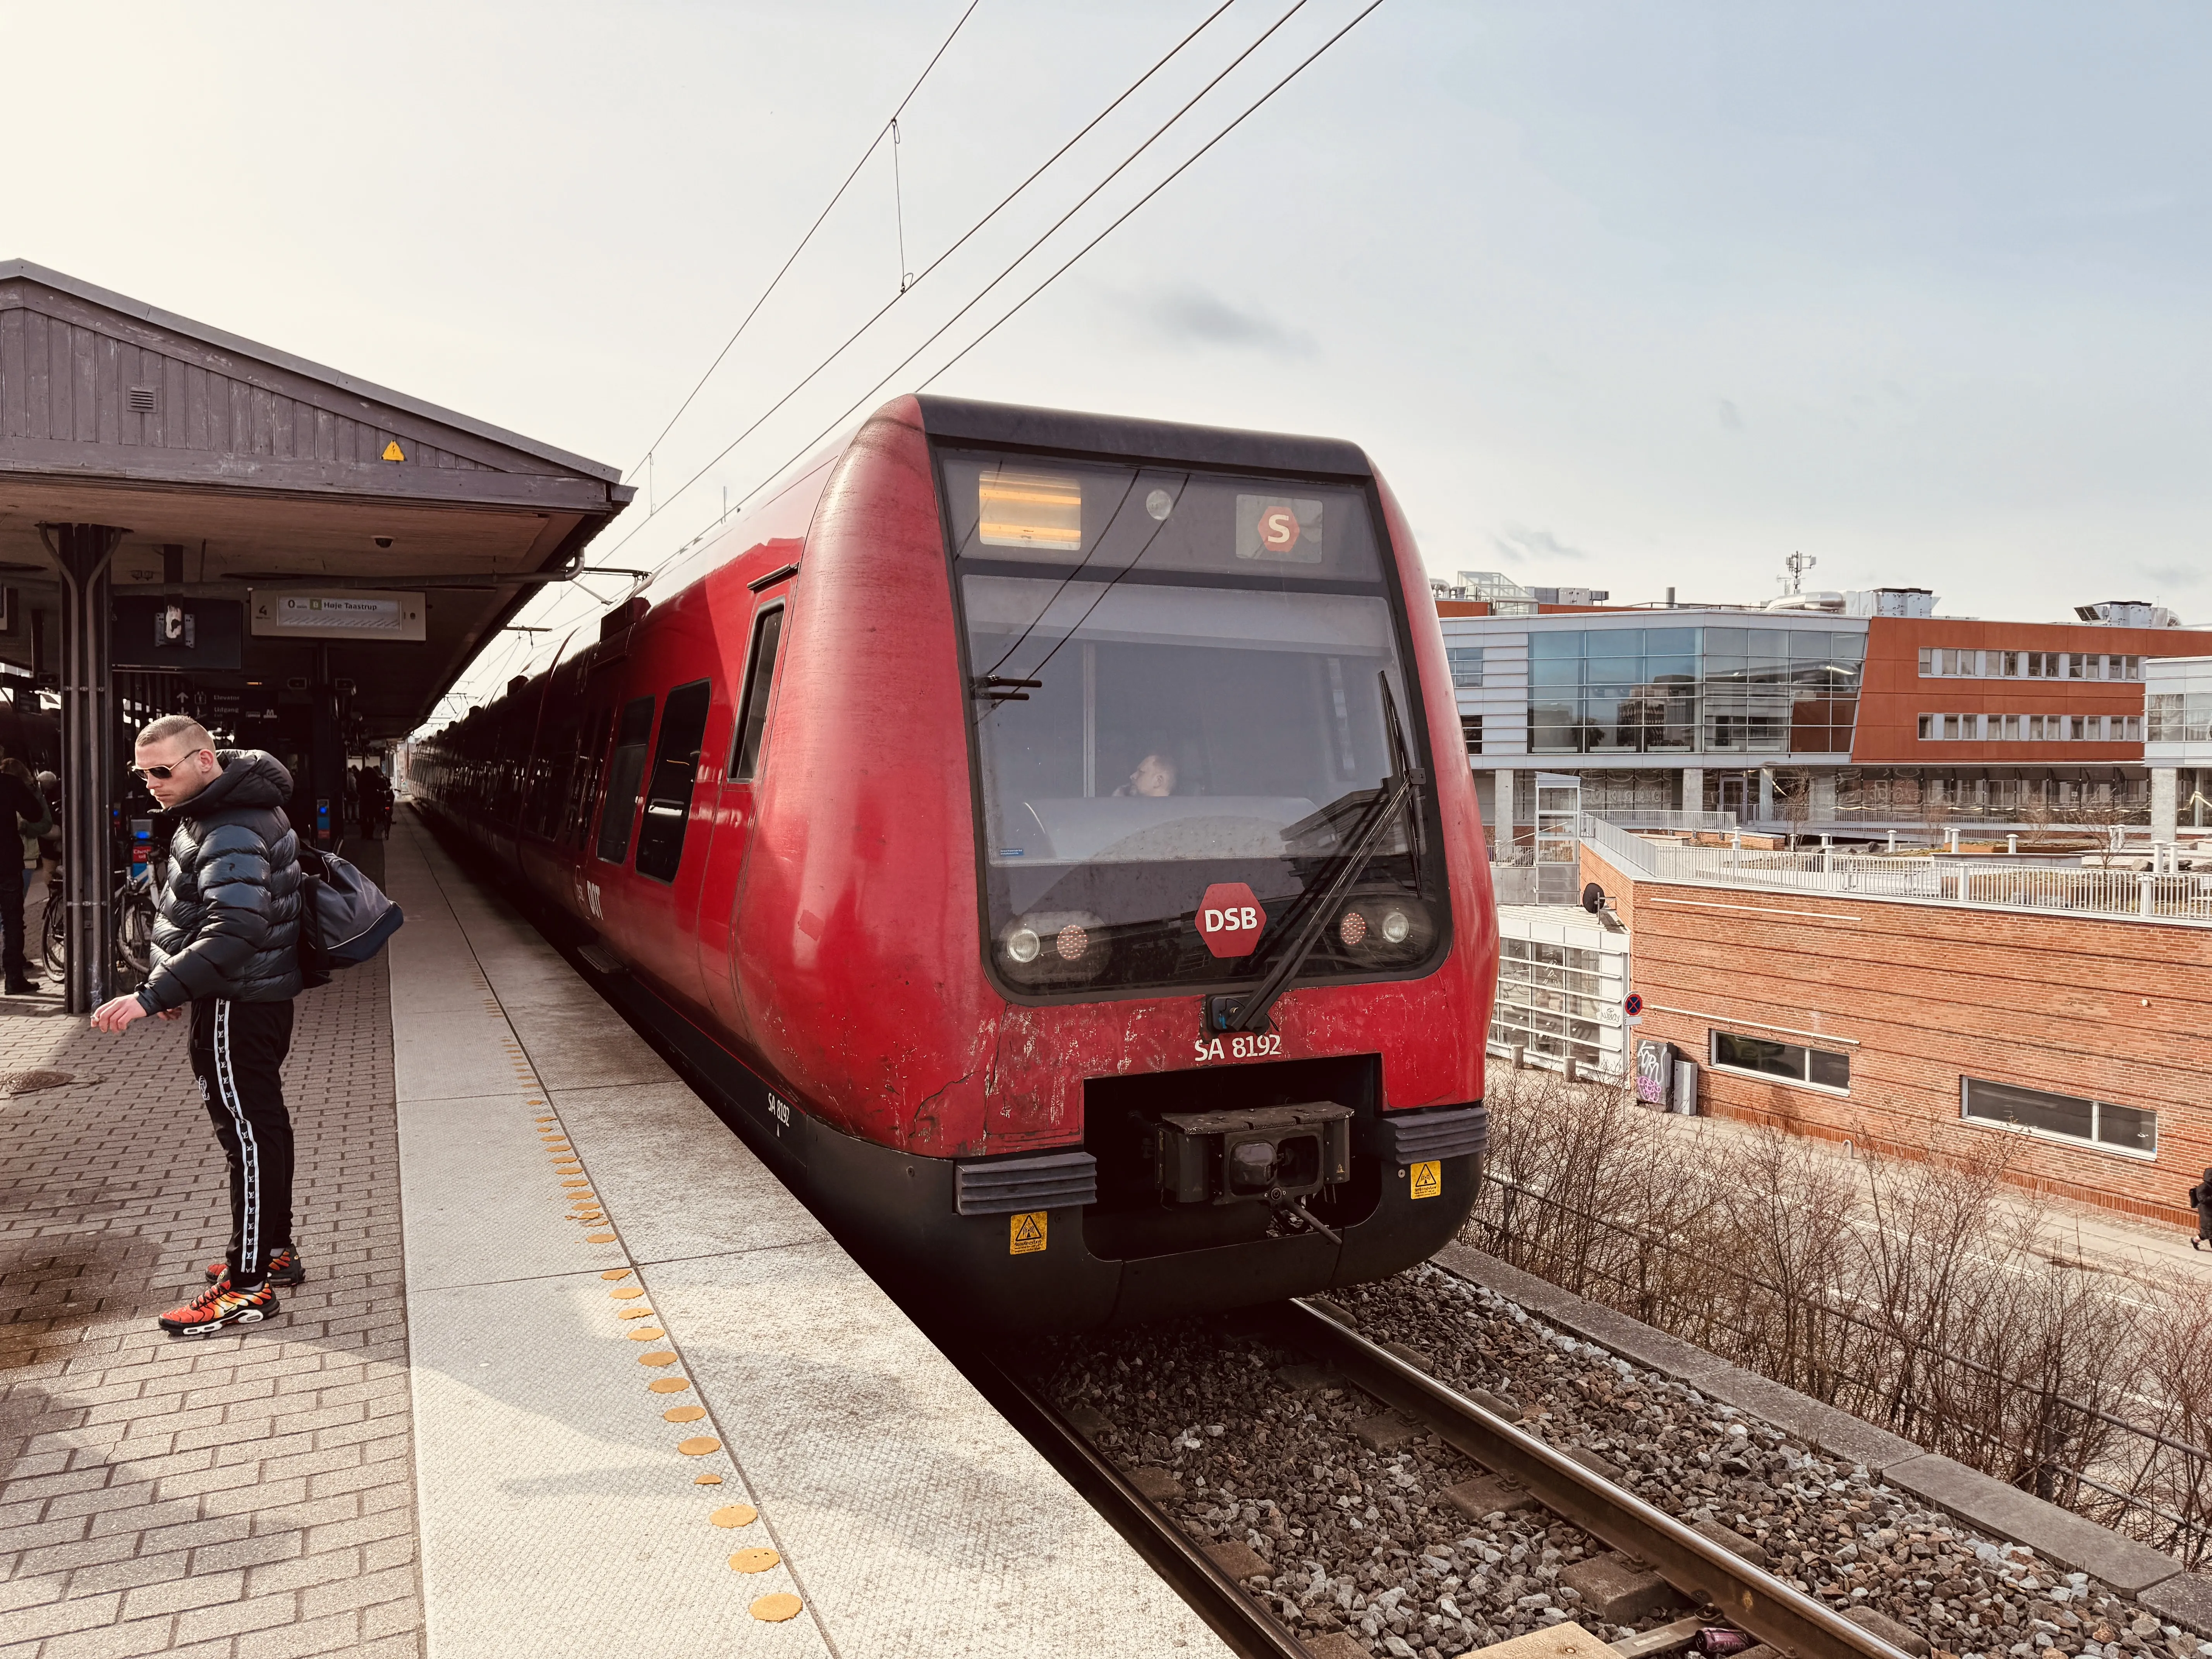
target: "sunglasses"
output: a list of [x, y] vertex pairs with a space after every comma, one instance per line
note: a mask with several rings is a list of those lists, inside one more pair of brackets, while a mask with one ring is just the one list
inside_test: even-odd
[[140, 768], [135, 766], [128, 769], [129, 775], [142, 782], [150, 780], [167, 781], [187, 761], [196, 757], [198, 753], [210, 751], [195, 750], [177, 763]]

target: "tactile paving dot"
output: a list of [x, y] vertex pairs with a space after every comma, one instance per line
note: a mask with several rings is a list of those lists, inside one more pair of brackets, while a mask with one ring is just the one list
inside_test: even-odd
[[699, 1420], [707, 1415], [705, 1407], [695, 1405], [687, 1405], [671, 1408], [663, 1413], [665, 1420], [673, 1423], [686, 1423]]
[[643, 1341], [660, 1340], [665, 1336], [665, 1329], [658, 1328], [645, 1328], [624, 1333], [628, 1339], [635, 1341]]
[[763, 1547], [756, 1547], [736, 1552], [729, 1559], [730, 1568], [739, 1572], [756, 1573], [769, 1570], [780, 1563], [780, 1555], [775, 1550]]
[[704, 1486], [718, 1486], [723, 1483], [723, 1477], [718, 1474], [708, 1473], [700, 1474], [695, 1477], [695, 1484]]
[[725, 1528], [739, 1528], [749, 1525], [757, 1519], [757, 1511], [749, 1504], [738, 1504], [718, 1509], [708, 1516], [712, 1525]]
[[629, 1268], [606, 1270], [600, 1274], [604, 1280], [612, 1281], [618, 1280], [629, 1277], [633, 1270]]
[[599, 1244], [617, 1242], [617, 1234], [611, 1233], [589, 1234], [585, 1236], [585, 1242]]
[[751, 1603], [750, 1610], [753, 1617], [763, 1622], [785, 1622], [796, 1616], [802, 1609], [803, 1603], [797, 1595], [786, 1592], [778, 1592], [759, 1597]]
[[701, 1456], [708, 1455], [721, 1449], [720, 1441], [713, 1437], [697, 1437], [680, 1442], [677, 1449], [686, 1456]]
[[648, 1307], [635, 1307], [617, 1310], [617, 1318], [627, 1321], [634, 1319], [653, 1317], [653, 1310]]
[[608, 1291], [610, 1297], [623, 1300], [634, 1299], [645, 1294], [644, 1287], [625, 1285]]
[[681, 1377], [665, 1377], [653, 1380], [647, 1385], [649, 1391], [659, 1394], [671, 1394], [688, 1391], [691, 1386], [688, 1379]]
[[564, 1188], [574, 1189], [582, 1189], [588, 1188], [590, 1182], [586, 1179], [574, 1178], [562, 1181], [562, 1185]]
[[675, 1363], [678, 1357], [672, 1351], [658, 1350], [638, 1355], [638, 1363], [643, 1365], [653, 1367], [664, 1366]]

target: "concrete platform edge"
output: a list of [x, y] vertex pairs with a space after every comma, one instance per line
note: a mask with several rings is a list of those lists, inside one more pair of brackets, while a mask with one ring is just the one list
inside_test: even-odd
[[2212, 1577], [2184, 1571], [2177, 1560], [2155, 1549], [1920, 1447], [1872, 1424], [1720, 1359], [1669, 1334], [1549, 1283], [1466, 1244], [1454, 1243], [1435, 1254], [1435, 1265], [1494, 1291], [1576, 1336], [1797, 1435], [1826, 1453], [1865, 1466], [1869, 1473], [1980, 1530], [2027, 1546], [2069, 1570], [2085, 1572], [2200, 1635], [2212, 1635]]

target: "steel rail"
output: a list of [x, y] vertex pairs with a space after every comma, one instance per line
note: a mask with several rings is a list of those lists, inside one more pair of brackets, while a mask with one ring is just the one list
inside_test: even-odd
[[1463, 1455], [1522, 1486], [1541, 1504], [1620, 1551], [1645, 1563], [1695, 1604], [1711, 1605], [1746, 1632], [1796, 1659], [1907, 1659], [1900, 1650], [1699, 1534], [1629, 1491], [1601, 1477], [1371, 1341], [1311, 1303], [1297, 1298], [1279, 1314], [1286, 1340], [1327, 1359], [1336, 1370], [1383, 1403], [1425, 1422]]
[[989, 1350], [964, 1346], [948, 1351], [973, 1382], [1200, 1616], [1241, 1659], [1311, 1659], [1307, 1649], [1275, 1618], [1258, 1604], [1164, 1513], [1146, 1498], [1043, 1395]]

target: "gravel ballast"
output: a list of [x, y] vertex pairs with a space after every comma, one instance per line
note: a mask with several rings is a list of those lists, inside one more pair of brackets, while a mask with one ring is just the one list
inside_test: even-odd
[[[1148, 1471], [1140, 1484], [1261, 1601], [1304, 1638], [1337, 1630], [1370, 1654], [1441, 1659], [1573, 1618], [1613, 1639], [1680, 1615], [1680, 1605], [1659, 1607], [1626, 1626], [1600, 1621], [1560, 1574], [1607, 1547], [1539, 1508], [1468, 1517], [1444, 1493], [1483, 1471], [1430, 1433], [1394, 1431], [1376, 1402], [1231, 1315], [1055, 1341], [1040, 1370], [1045, 1391], [1125, 1472]], [[1524, 1428], [1563, 1449], [1579, 1447], [1603, 1460], [1632, 1491], [1687, 1522], [1717, 1522], [1762, 1547], [1770, 1571], [1838, 1608], [1870, 1607], [1956, 1659], [2033, 1659], [2048, 1650], [2093, 1658], [2212, 1659], [2212, 1647], [2016, 1545], [1984, 1538], [1761, 1422], [1553, 1328], [1492, 1292], [1426, 1266], [1334, 1297], [1370, 1340], [1406, 1345], [1444, 1382], [1517, 1401]]]

